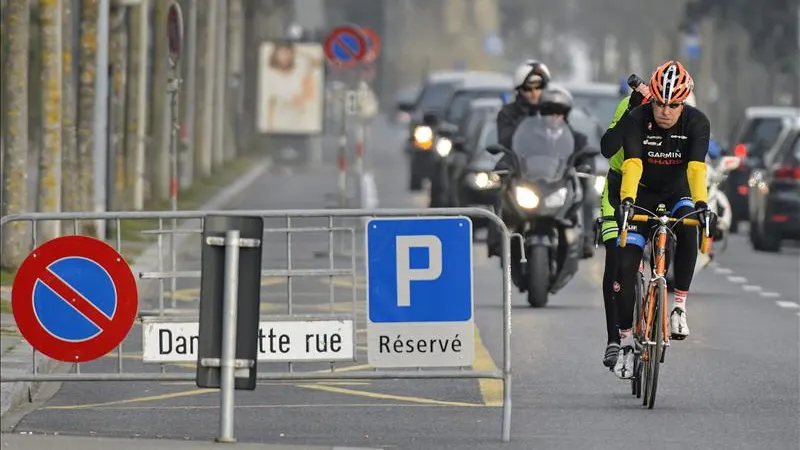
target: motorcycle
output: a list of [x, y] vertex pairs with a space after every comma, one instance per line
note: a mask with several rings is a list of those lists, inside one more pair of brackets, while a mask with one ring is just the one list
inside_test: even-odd
[[[705, 268], [727, 248], [730, 234], [732, 219], [732, 210], [726, 194], [719, 187], [729, 173], [739, 167], [741, 161], [739, 157], [733, 156], [725, 156], [720, 158], [717, 164], [707, 162], [707, 173], [708, 205], [710, 210], [716, 214], [717, 218], [716, 228], [712, 237], [712, 245], [711, 250], [708, 254], [698, 253], [694, 273], [695, 275]], [[669, 265], [667, 277], [668, 290], [672, 290], [674, 285], [673, 265]]]
[[501, 177], [501, 216], [511, 232], [520, 235], [522, 245], [512, 238], [511, 253], [512, 280], [521, 292], [527, 292], [528, 303], [533, 307], [545, 307], [550, 294], [555, 294], [567, 284], [578, 270], [578, 263], [582, 256], [584, 226], [581, 211], [584, 194], [579, 178], [591, 178], [594, 173], [589, 165], [574, 166], [581, 158], [597, 156], [599, 149], [587, 148], [574, 153], [574, 138], [565, 121], [556, 117], [532, 116], [521, 122], [512, 138], [512, 150], [497, 144], [488, 146], [486, 150], [493, 155], [508, 154], [512, 162], [510, 170], [496, 170], [492, 172]]

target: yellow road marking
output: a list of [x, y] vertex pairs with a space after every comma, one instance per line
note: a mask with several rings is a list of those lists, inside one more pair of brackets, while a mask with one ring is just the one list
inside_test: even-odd
[[[479, 379], [479, 386], [484, 404], [493, 407], [502, 406], [503, 402], [503, 384], [502, 380], [492, 379]], [[483, 343], [477, 325], [475, 328], [475, 360], [472, 368], [477, 371], [491, 371], [498, 369], [488, 350]]]
[[[191, 288], [177, 289], [175, 292], [175, 301], [195, 302], [199, 299], [200, 287], [196, 288]], [[274, 286], [288, 283], [287, 282], [287, 278], [266, 278], [261, 280], [260, 286], [264, 287]], [[163, 297], [170, 298], [172, 297], [172, 293], [166, 290]]]
[[300, 383], [297, 387], [308, 389], [340, 394], [385, 400], [392, 400], [397, 401], [432, 405], [464, 407], [482, 407], [485, 405], [472, 403], [444, 401], [420, 397], [404, 396], [364, 391], [341, 388], [333, 386], [310, 384], [304, 385]]
[[[352, 288], [354, 285], [352, 277], [342, 276], [344, 277], [332, 277], [320, 279], [324, 284], [330, 284], [336, 287], [348, 288]], [[367, 288], [366, 279], [363, 277], [357, 276], [355, 284], [356, 289], [360, 289], [363, 290]]]
[[[322, 381], [314, 384], [345, 386], [364, 386], [372, 384], [368, 381]], [[298, 384], [298, 381], [260, 381], [256, 383], [259, 386], [282, 386]], [[169, 381], [158, 383], [163, 386], [194, 386], [197, 384], [192, 381]], [[308, 384], [306, 381], [301, 384]]]
[[[299, 408], [330, 408], [353, 407], [358, 408], [379, 407], [383, 408], [390, 407], [418, 408], [423, 407], [440, 407], [443, 405], [416, 404], [414, 403], [347, 403], [325, 404], [297, 404], [283, 405], [279, 404], [265, 405], [235, 405], [235, 409], [276, 409]], [[220, 407], [217, 405], [194, 405], [164, 406], [154, 405], [152, 406], [114, 406], [93, 408], [94, 410], [103, 411], [156, 410], [216, 410]]]
[[51, 410], [69, 410], [88, 409], [107, 406], [121, 405], [142, 402], [149, 402], [201, 395], [219, 391], [216, 389], [192, 389], [192, 390], [163, 394], [154, 395], [100, 403], [74, 405], [52, 406], [45, 407], [44, 409]]

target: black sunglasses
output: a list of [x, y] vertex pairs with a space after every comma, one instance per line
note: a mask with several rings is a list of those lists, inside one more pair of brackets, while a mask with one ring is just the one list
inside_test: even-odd
[[681, 102], [675, 103], [671, 103], [667, 104], [667, 103], [655, 100], [653, 100], [653, 103], [657, 106], [663, 108], [668, 107], [671, 109], [676, 109], [683, 105], [685, 103]]

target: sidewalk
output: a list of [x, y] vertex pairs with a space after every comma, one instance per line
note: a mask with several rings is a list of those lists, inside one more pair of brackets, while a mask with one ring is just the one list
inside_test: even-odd
[[[0, 286], [0, 369], [5, 376], [33, 374], [33, 349], [18, 333], [11, 310], [10, 302], [11, 286]], [[247, 172], [238, 178], [236, 182], [220, 190], [208, 201], [197, 209], [202, 210], [221, 209], [270, 169], [271, 161], [265, 157], [260, 163], [256, 164]], [[5, 416], [7, 412], [24, 403], [32, 400], [39, 388], [39, 383], [17, 382], [15, 383], [0, 383], [0, 417]], [[157, 246], [153, 244], [142, 252], [130, 266], [134, 274], [156, 270], [158, 261], [157, 254]], [[37, 353], [36, 358], [37, 373], [50, 373], [67, 369], [68, 364], [52, 360]], [[178, 235], [177, 249], [182, 239], [187, 235]], [[140, 291], [148, 280], [140, 280]]]
[[[0, 441], [2, 450], [37, 450], [57, 448], [61, 450], [142, 450], [187, 450], [223, 448], [227, 445], [206, 441], [187, 441], [106, 438], [96, 437], [86, 437], [35, 435], [1, 434]], [[234, 448], [244, 450], [382, 450], [380, 449], [372, 448], [317, 446], [299, 446], [245, 443], [236, 443]]]

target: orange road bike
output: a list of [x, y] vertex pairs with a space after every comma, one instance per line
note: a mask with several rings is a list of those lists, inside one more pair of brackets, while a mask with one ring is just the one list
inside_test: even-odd
[[[670, 345], [669, 338], [667, 283], [665, 278], [668, 268], [667, 251], [677, 239], [672, 228], [679, 225], [701, 227], [701, 221], [688, 217], [697, 214], [695, 210], [680, 218], [670, 218], [666, 210], [659, 208], [658, 213], [654, 213], [646, 209], [633, 205], [634, 210], [642, 211], [647, 214], [635, 214], [630, 222], [645, 224], [654, 229], [648, 240], [651, 256], [651, 276], [644, 289], [640, 289], [641, 293], [637, 292], [634, 308], [634, 338], [635, 342], [634, 373], [632, 380], [632, 392], [638, 398], [642, 397], [642, 387], [644, 394], [643, 405], [650, 409], [654, 407], [657, 389], [660, 364], [664, 362], [666, 350]], [[707, 255], [711, 245], [709, 221], [704, 224], [700, 251]], [[620, 234], [620, 247], [625, 247], [628, 233], [628, 221], [626, 216], [623, 222]]]

